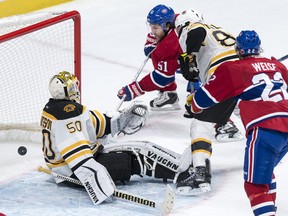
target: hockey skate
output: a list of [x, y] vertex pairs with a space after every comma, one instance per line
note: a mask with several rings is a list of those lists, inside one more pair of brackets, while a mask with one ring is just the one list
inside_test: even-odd
[[226, 142], [243, 140], [245, 138], [243, 135], [235, 125], [232, 121], [228, 121], [225, 125], [220, 125], [216, 124], [215, 127], [216, 134], [215, 135], [216, 140], [220, 142]]
[[153, 111], [167, 111], [176, 110], [180, 110], [181, 108], [179, 104], [179, 99], [177, 94], [176, 91], [166, 91], [164, 92], [160, 91], [158, 97], [150, 101], [150, 110]]
[[209, 160], [206, 160], [206, 166], [199, 166], [194, 168], [190, 176], [184, 180], [179, 182], [176, 187], [177, 188], [176, 193], [180, 195], [184, 195], [188, 196], [189, 195], [196, 195], [211, 191], [211, 186], [210, 188], [211, 181], [210, 164]]

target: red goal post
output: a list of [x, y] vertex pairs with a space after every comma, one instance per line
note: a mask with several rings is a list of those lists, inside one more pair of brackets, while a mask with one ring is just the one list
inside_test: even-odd
[[75, 11], [69, 12], [40, 12], [8, 17], [0, 19], [0, 71], [1, 75], [0, 90], [0, 131], [11, 130], [40, 131], [39, 123], [43, 107], [47, 103], [50, 96], [48, 89], [48, 82], [53, 75], [61, 71], [68, 71], [76, 75], [81, 82], [81, 20], [79, 12]]

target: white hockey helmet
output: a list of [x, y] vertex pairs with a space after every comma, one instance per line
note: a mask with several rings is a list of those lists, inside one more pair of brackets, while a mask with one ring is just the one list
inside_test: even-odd
[[55, 75], [50, 79], [49, 86], [49, 90], [52, 97], [56, 99], [66, 99], [75, 101], [79, 103], [80, 103], [80, 99], [79, 82], [76, 76], [66, 71], [63, 71]]
[[203, 22], [204, 20], [203, 15], [201, 13], [194, 9], [187, 9], [189, 10], [185, 10], [179, 14], [176, 18], [175, 23], [175, 27], [178, 28], [179, 28], [186, 25], [187, 22], [194, 22], [192, 23], [199, 22]]

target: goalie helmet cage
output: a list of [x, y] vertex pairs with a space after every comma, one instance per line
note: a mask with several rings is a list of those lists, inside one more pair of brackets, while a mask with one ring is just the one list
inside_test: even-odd
[[81, 21], [79, 12], [75, 11], [69, 12], [38, 12], [8, 17], [0, 19], [0, 59], [1, 87], [0, 94], [1, 98], [0, 109], [0, 132], [9, 130], [40, 131], [40, 121], [42, 110], [50, 97], [48, 86], [50, 78], [55, 74], [61, 71], [68, 71], [76, 75], [81, 84]]

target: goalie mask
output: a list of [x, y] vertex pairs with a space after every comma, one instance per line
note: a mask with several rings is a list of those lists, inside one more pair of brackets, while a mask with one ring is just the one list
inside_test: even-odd
[[49, 86], [49, 90], [52, 97], [56, 99], [65, 99], [72, 100], [76, 102], [80, 103], [79, 80], [74, 75], [66, 71], [63, 71], [58, 74], [54, 76], [50, 79]]

